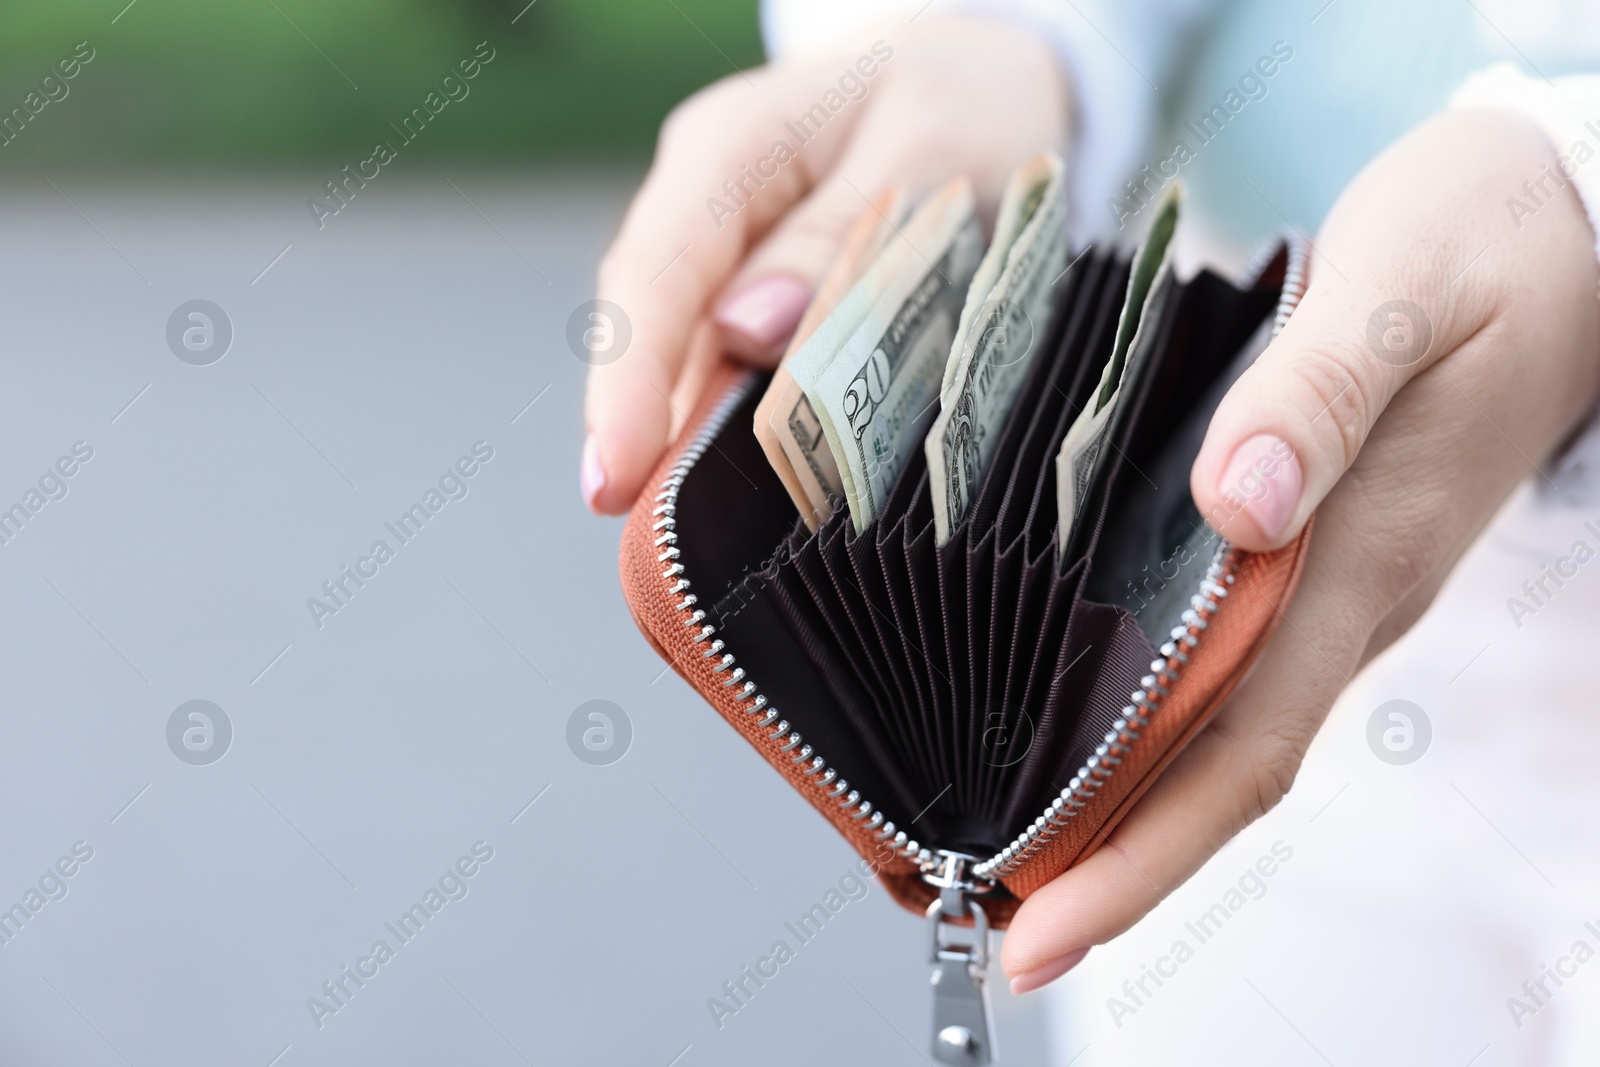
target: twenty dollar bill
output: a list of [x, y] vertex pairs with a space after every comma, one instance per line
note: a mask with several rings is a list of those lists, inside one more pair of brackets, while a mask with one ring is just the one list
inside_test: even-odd
[[843, 483], [830, 446], [808, 398], [789, 372], [789, 359], [805, 343], [859, 281], [905, 219], [910, 208], [903, 188], [889, 187], [870, 203], [846, 235], [845, 243], [796, 328], [783, 362], [779, 365], [754, 415], [754, 432], [771, 466], [780, 478], [808, 528], [814, 530], [845, 502]]
[[860, 280], [789, 361], [788, 369], [809, 401], [838, 467], [855, 531], [860, 532], [880, 513], [897, 477], [924, 434], [938, 398], [940, 384], [966, 292], [981, 255], [981, 241], [970, 182], [959, 177], [921, 204]]

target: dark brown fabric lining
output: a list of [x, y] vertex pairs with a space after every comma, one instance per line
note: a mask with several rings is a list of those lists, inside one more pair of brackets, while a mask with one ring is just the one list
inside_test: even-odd
[[734, 587], [715, 604], [719, 635], [775, 707], [864, 796], [925, 845], [986, 854], [1004, 845], [1036, 817], [1103, 737], [1156, 652], [1127, 607], [1085, 599], [1108, 522], [1138, 477], [1135, 467], [1167, 438], [1165, 423], [1196, 403], [1242, 339], [1271, 311], [1274, 292], [1243, 293], [1210, 276], [1173, 292], [1148, 375], [1124, 384], [1129, 401], [1112, 427], [1117, 452], [1090, 493], [1082, 551], [1063, 571], [1056, 558], [1054, 459], [1062, 438], [1094, 385], [1109, 350], [1128, 274], [1127, 262], [1092, 253], [1070, 271], [1058, 308], [970, 514], [944, 547], [935, 547], [926, 463], [913, 456], [880, 517], [857, 537], [842, 511], [813, 535], [787, 517], [781, 527], [756, 504], [792, 517], [792, 506], [754, 444], [750, 421], [762, 389], [758, 383], [686, 480], [677, 511], [684, 537], [714, 525], [715, 565], [684, 545], [687, 572], [700, 589], [697, 567], [712, 571], [714, 591]]

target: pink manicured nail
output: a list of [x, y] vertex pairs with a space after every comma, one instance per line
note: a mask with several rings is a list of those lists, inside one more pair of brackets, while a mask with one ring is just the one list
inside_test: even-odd
[[1016, 996], [1042, 987], [1062, 976], [1083, 960], [1090, 950], [1086, 948], [1074, 951], [1049, 963], [1013, 977], [1010, 981], [1011, 992]]
[[586, 439], [583, 447], [580, 468], [580, 481], [581, 491], [586, 503], [592, 510], [600, 492], [604, 489], [607, 480], [606, 473], [600, 459], [595, 435], [591, 434]]
[[1303, 475], [1296, 453], [1288, 443], [1271, 434], [1256, 434], [1239, 445], [1225, 468], [1218, 486], [1230, 517], [1242, 511], [1250, 517], [1265, 538], [1273, 541], [1285, 532], [1301, 497], [1303, 486]]
[[721, 303], [714, 312], [716, 322], [745, 355], [759, 355], [774, 352], [788, 340], [806, 309], [812, 296], [811, 287], [791, 276], [776, 275], [761, 280], [742, 289]]

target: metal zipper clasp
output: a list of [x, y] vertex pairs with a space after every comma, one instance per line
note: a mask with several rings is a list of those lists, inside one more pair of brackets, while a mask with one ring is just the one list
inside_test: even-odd
[[[979, 861], [973, 856], [939, 849], [934, 862], [923, 874], [925, 881], [939, 889], [939, 895], [926, 909], [930, 927], [933, 995], [932, 1053], [937, 1062], [961, 1067], [980, 1067], [994, 1062], [993, 1027], [986, 987], [989, 924], [986, 913], [975, 897], [991, 890], [994, 883], [974, 879], [968, 872]], [[949, 932], [970, 929], [970, 940], [947, 940]], [[971, 918], [971, 928], [958, 925], [962, 920]]]

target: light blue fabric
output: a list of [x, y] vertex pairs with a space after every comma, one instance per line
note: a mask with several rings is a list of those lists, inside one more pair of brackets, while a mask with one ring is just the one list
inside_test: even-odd
[[1318, 14], [1315, 8], [1271, 0], [1246, 0], [1228, 5], [1195, 52], [1191, 68], [1168, 100], [1166, 132], [1157, 145], [1190, 132], [1183, 124], [1218, 104], [1277, 40], [1294, 51], [1271, 79], [1260, 79], [1267, 95], [1248, 102], [1181, 172], [1192, 196], [1190, 205], [1229, 238], [1248, 245], [1283, 229], [1287, 221], [1312, 234], [1338, 195], [1364, 164], [1412, 127], [1444, 107], [1450, 94], [1468, 74], [1505, 54], [1487, 47], [1485, 34], [1472, 22], [1482, 18], [1463, 0], [1336, 0]]

